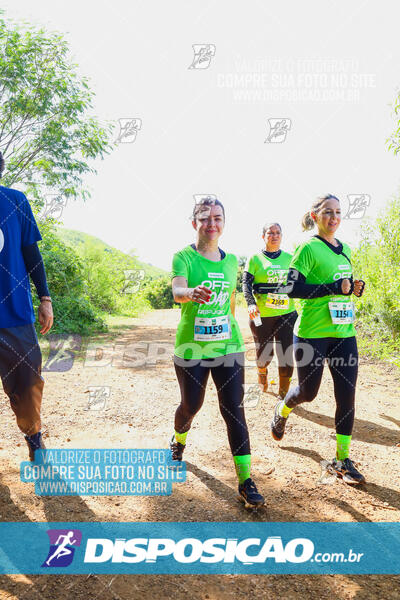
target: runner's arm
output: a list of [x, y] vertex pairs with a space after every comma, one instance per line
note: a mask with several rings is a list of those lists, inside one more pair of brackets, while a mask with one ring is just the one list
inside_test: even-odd
[[45, 297], [49, 297], [50, 295], [47, 284], [45, 270], [43, 260], [40, 251], [36, 242], [35, 243], [25, 246], [21, 249], [26, 269], [34, 284], [39, 298]]
[[235, 316], [235, 297], [236, 291], [233, 291], [232, 295], [231, 296], [230, 303], [230, 307], [232, 315]]
[[254, 279], [254, 275], [245, 270], [242, 277], [242, 286], [244, 297], [248, 306], [256, 305], [256, 301], [253, 295], [252, 291], [252, 287]]
[[172, 279], [172, 289], [174, 301], [178, 303], [185, 303], [193, 300], [192, 299], [191, 294], [193, 289], [188, 287], [188, 283], [186, 278], [178, 276]]
[[309, 284], [305, 283], [306, 279], [304, 275], [296, 269], [290, 269], [288, 275], [287, 284], [256, 284], [257, 290], [261, 293], [272, 293], [285, 294], [292, 298], [302, 298], [304, 299], [321, 297], [329, 295], [351, 295], [354, 285], [352, 279], [346, 278], [351, 284], [349, 293], [344, 294], [342, 290], [342, 284], [345, 279], [343, 278], [331, 283], [313, 284]]
[[177, 276], [172, 279], [172, 289], [174, 301], [178, 303], [184, 303], [192, 301], [197, 303], [203, 304], [208, 301], [211, 295], [211, 290], [206, 287], [201, 285], [194, 288], [189, 288], [187, 279], [181, 276]]

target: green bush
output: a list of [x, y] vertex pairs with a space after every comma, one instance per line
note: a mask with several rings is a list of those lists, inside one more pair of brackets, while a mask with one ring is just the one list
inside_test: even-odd
[[105, 312], [114, 313], [117, 307], [117, 293], [120, 282], [121, 274], [112, 259], [110, 253], [89, 243], [82, 247], [80, 254], [82, 260], [84, 277], [87, 287], [88, 295], [92, 303], [100, 310]]
[[[84, 265], [84, 274], [89, 296], [93, 305], [102, 311], [110, 314], [134, 317], [151, 308], [150, 304], [144, 294], [140, 291], [150, 279], [146, 275], [136, 259], [115, 249], [99, 245], [98, 241], [85, 240], [85, 244], [78, 246], [78, 252]], [[125, 278], [126, 270], [140, 275], [138, 280], [132, 283]], [[132, 293], [128, 293], [131, 288]]]
[[54, 325], [50, 333], [78, 333], [84, 336], [97, 332], [106, 331], [107, 327], [105, 322], [98, 312], [96, 311], [88, 298], [82, 297], [65, 296], [57, 297], [53, 297]]
[[366, 283], [365, 291], [362, 297], [356, 304], [360, 347], [363, 353], [376, 358], [389, 358], [397, 364], [400, 360], [400, 214], [400, 199], [394, 199], [388, 203], [374, 224], [369, 223], [363, 226], [361, 243], [353, 254], [353, 269], [357, 278], [363, 278]]
[[[152, 308], [170, 307], [171, 298], [166, 285], [164, 292], [160, 287], [161, 280], [157, 279], [157, 286], [153, 288], [153, 283], [146, 289], [153, 303], [152, 305], [143, 290], [151, 280], [145, 278], [140, 283], [140, 289], [134, 293], [125, 293], [126, 289], [125, 270], [139, 270], [143, 276], [143, 270], [139, 269], [136, 259], [114, 249], [107, 247], [89, 239], [82, 244], [71, 245], [62, 241], [52, 222], [48, 220], [39, 224], [43, 239], [40, 245], [47, 276], [49, 289], [53, 300], [54, 322], [52, 333], [78, 333], [86, 335], [107, 330], [105, 319], [107, 314], [135, 317]], [[32, 287], [35, 311], [38, 305], [36, 293]]]
[[[40, 228], [43, 239], [39, 244], [45, 267], [49, 289], [53, 300], [54, 322], [52, 333], [58, 333], [62, 332], [88, 334], [94, 331], [105, 330], [105, 324], [96, 308], [92, 303], [88, 291], [88, 286], [85, 280], [82, 262], [74, 250], [63, 243], [56, 234], [51, 223], [41, 222]], [[36, 292], [32, 286], [32, 294], [36, 312], [39, 303]], [[37, 321], [36, 326], [40, 328]]]
[[149, 303], [152, 308], [161, 309], [173, 308], [175, 303], [174, 302], [172, 291], [171, 281], [169, 277], [165, 276], [150, 280], [145, 285], [143, 289], [143, 295]]

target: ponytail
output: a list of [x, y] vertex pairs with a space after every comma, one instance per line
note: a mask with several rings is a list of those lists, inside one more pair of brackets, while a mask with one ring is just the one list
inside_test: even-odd
[[303, 216], [302, 221], [302, 230], [304, 231], [308, 231], [314, 228], [315, 223], [311, 216], [311, 211], [309, 211]]
[[0, 178], [1, 178], [5, 167], [5, 163], [2, 152], [0, 150]]

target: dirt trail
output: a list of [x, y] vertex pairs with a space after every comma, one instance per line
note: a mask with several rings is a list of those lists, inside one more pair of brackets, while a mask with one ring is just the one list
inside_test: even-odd
[[[334, 407], [332, 384], [327, 371], [317, 400], [305, 408], [300, 407], [291, 415], [284, 440], [278, 444], [269, 435], [269, 420], [276, 396], [264, 393], [256, 406], [248, 407], [246, 413], [251, 438], [254, 480], [267, 499], [267, 509], [256, 514], [246, 512], [236, 500], [236, 480], [223, 421], [219, 413], [216, 394], [212, 384], [208, 386], [205, 403], [188, 437], [185, 455], [188, 471], [186, 484], [174, 484], [173, 495], [165, 497], [35, 497], [32, 485], [19, 482], [19, 462], [26, 459], [26, 447], [14, 424], [13, 415], [4, 395], [1, 402], [0, 449], [0, 519], [4, 521], [400, 521], [400, 441], [399, 374], [391, 365], [361, 361], [357, 398], [357, 416], [352, 445], [352, 456], [362, 467], [369, 482], [361, 489], [354, 489], [332, 478], [322, 484], [320, 461], [332, 459], [335, 446], [333, 423]], [[140, 319], [131, 320], [131, 327], [120, 330], [111, 342], [109, 337], [99, 338], [96, 345], [104, 351], [91, 352], [86, 361], [76, 360], [69, 372], [47, 372], [43, 410], [44, 423], [48, 433], [47, 446], [57, 448], [103, 447], [164, 448], [172, 432], [174, 411], [178, 401], [178, 389], [171, 360], [175, 331], [179, 316], [178, 309], [151, 312]], [[21, 576], [0, 577], [0, 598], [52, 599], [83, 598], [160, 600], [167, 599], [281, 598], [400, 598], [400, 577], [390, 576], [96, 576]], [[244, 309], [238, 309], [239, 322], [248, 348], [247, 383], [255, 383], [254, 351]], [[89, 386], [109, 386], [110, 394], [104, 407], [93, 405], [88, 409]], [[132, 343], [143, 342], [140, 355], [134, 355]], [[277, 368], [273, 363], [271, 378], [277, 382]], [[164, 354], [164, 360], [154, 360]], [[265, 475], [273, 467], [273, 473]]]

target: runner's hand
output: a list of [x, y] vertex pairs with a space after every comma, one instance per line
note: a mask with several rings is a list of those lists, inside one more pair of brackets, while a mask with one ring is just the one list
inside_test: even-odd
[[253, 304], [248, 306], [248, 313], [250, 318], [253, 319], [258, 316], [260, 316], [260, 312], [257, 306]]
[[45, 334], [50, 330], [53, 324], [53, 311], [51, 302], [44, 301], [39, 304], [38, 311], [38, 318], [39, 322], [42, 327], [40, 331], [41, 334]]
[[345, 278], [341, 280], [341, 288], [342, 294], [347, 295], [349, 295], [351, 290], [351, 283], [350, 279]]
[[357, 297], [361, 297], [364, 291], [365, 286], [365, 282], [362, 280], [354, 280], [354, 288], [353, 292]]
[[212, 290], [202, 285], [200, 285], [196, 287], [191, 289], [190, 296], [193, 302], [196, 302], [200, 304], [203, 304], [209, 301], [210, 298], [212, 293]]

